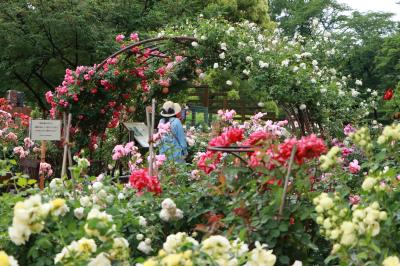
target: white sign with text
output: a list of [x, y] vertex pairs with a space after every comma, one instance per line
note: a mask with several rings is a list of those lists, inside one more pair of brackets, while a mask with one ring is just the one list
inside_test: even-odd
[[127, 123], [123, 123], [124, 125], [128, 130], [133, 132], [135, 140], [143, 147], [149, 147], [149, 142], [148, 144], [149, 137], [148, 128], [144, 123], [140, 122], [131, 122]]
[[61, 139], [61, 121], [59, 120], [31, 120], [30, 123], [30, 136], [32, 140], [42, 140], [57, 141]]

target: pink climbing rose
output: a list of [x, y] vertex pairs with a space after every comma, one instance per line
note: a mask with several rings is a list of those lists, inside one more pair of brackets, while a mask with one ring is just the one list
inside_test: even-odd
[[122, 34], [118, 34], [115, 39], [117, 42], [122, 42], [124, 40], [125, 36]]

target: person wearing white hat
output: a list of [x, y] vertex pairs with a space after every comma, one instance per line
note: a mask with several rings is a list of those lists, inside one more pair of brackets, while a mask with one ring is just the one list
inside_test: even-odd
[[181, 106], [177, 103], [170, 101], [164, 103], [160, 114], [164, 117], [160, 120], [159, 124], [163, 124], [170, 123], [170, 132], [162, 137], [161, 141], [160, 150], [159, 148], [160, 154], [165, 154], [168, 160], [173, 160], [177, 162], [184, 162], [184, 160], [187, 155], [187, 145], [185, 133], [181, 122], [178, 117], [181, 112]]

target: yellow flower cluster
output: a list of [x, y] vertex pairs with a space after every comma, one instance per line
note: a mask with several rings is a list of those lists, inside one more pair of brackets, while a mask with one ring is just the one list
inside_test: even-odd
[[159, 253], [159, 257], [162, 257], [161, 260], [151, 259], [147, 260], [143, 265], [144, 266], [156, 266], [160, 265], [165, 266], [193, 266], [193, 263], [191, 258], [193, 253], [191, 250], [187, 250], [184, 252], [169, 254], [162, 250], [160, 250]]
[[4, 251], [0, 251], [0, 266], [19, 266], [18, 262], [15, 260], [13, 256], [11, 256], [7, 255]]
[[41, 196], [37, 194], [37, 195], [32, 196], [24, 201], [17, 202], [14, 208], [14, 214], [12, 226], [8, 230], [11, 241], [17, 245], [25, 244], [29, 239], [30, 235], [33, 233], [38, 233], [42, 231], [44, 227], [44, 221], [50, 213], [55, 216], [64, 215], [70, 210], [64, 201], [66, 200], [57, 198], [49, 203], [42, 204]]
[[313, 202], [316, 207], [315, 209], [318, 214], [316, 221], [321, 227], [320, 232], [327, 238], [335, 242], [331, 253], [335, 253], [343, 246], [352, 246], [356, 245], [360, 236], [367, 234], [375, 237], [380, 231], [379, 221], [386, 220], [387, 218], [387, 213], [379, 210], [379, 205], [377, 201], [364, 208], [359, 205], [354, 205], [350, 214], [348, 208], [340, 208], [341, 200], [336, 194], [333, 199], [326, 193], [322, 193], [314, 199]]
[[97, 208], [94, 208], [88, 213], [87, 220], [96, 219], [98, 220], [97, 226], [103, 228], [107, 228], [108, 226], [109, 230], [104, 234], [102, 233], [96, 228], [92, 228], [88, 223], [85, 224], [84, 228], [87, 235], [96, 237], [100, 239], [100, 240], [104, 242], [108, 240], [112, 236], [116, 229], [116, 228], [115, 224], [112, 224], [112, 216], [103, 211], [98, 210]]
[[68, 206], [66, 204], [65, 200], [60, 198], [56, 198], [50, 202], [51, 209], [51, 213], [56, 216], [64, 216], [69, 210]]
[[364, 127], [362, 127], [357, 131], [350, 134], [350, 137], [356, 145], [365, 151], [368, 152], [373, 148], [373, 145], [371, 139], [370, 133], [368, 128]]
[[377, 143], [381, 145], [391, 141], [399, 141], [400, 139], [400, 124], [393, 124], [390, 126], [386, 126], [383, 131], [381, 135], [381, 136], [378, 137]]
[[96, 252], [97, 248], [97, 246], [94, 240], [92, 239], [83, 238], [79, 240], [71, 242], [71, 244], [63, 248], [61, 252], [56, 255], [54, 260], [54, 264], [61, 263], [64, 265], [74, 265], [74, 261], [78, 260], [79, 258], [82, 259], [88, 259], [92, 253]]
[[125, 238], [121, 237], [118, 237], [113, 239], [113, 243], [112, 248], [108, 253], [109, 253], [111, 259], [116, 260], [125, 260], [129, 258], [129, 244], [127, 240]]
[[321, 155], [319, 159], [319, 160], [321, 163], [320, 167], [321, 169], [321, 170], [325, 171], [337, 164], [338, 159], [337, 156], [340, 151], [339, 147], [337, 146], [333, 146], [326, 155]]
[[276, 256], [272, 254], [272, 250], [265, 250], [266, 246], [256, 242], [256, 247], [249, 252], [248, 245], [239, 240], [231, 242], [225, 237], [218, 235], [212, 236], [206, 239], [200, 244], [185, 233], [176, 233], [178, 234], [168, 236], [166, 241], [163, 246], [163, 249], [158, 252], [158, 256], [151, 258], [144, 263], [143, 266], [181, 266], [204, 265], [233, 266], [237, 266], [241, 265], [248, 266], [273, 266], [276, 261]]

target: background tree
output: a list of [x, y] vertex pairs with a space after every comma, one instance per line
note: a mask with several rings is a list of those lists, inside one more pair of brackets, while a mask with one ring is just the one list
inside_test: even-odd
[[89, 0], [85, 1], [69, 0], [33, 0], [29, 2], [22, 0], [5, 0], [0, 2], [0, 44], [2, 48], [0, 52], [0, 94], [4, 95], [5, 91], [11, 89], [16, 89], [28, 92], [28, 98], [34, 100], [39, 107], [43, 110], [47, 108], [43, 98], [43, 92], [54, 87], [62, 81], [66, 68], [74, 69], [80, 65], [92, 65], [100, 61], [117, 49], [111, 36], [121, 33], [128, 35], [132, 32], [140, 32], [142, 36], [158, 30], [168, 24], [172, 24], [196, 17], [201, 13], [208, 17], [221, 15], [232, 21], [248, 19], [265, 26], [269, 25], [268, 7], [266, 2], [262, 0], [253, 0], [249, 1], [241, 0], [147, 0], [118, 1], [108, 0]]
[[338, 23], [346, 17], [341, 13], [349, 8], [345, 6], [337, 3], [336, 0], [268, 0], [271, 19], [279, 23], [281, 27], [288, 36], [293, 35], [296, 31], [305, 36], [310, 36], [312, 29], [312, 20], [317, 19], [321, 22], [324, 28], [328, 30], [331, 29], [336, 28]]
[[[397, 28], [398, 23], [392, 20], [393, 14], [389, 13], [370, 12], [362, 15], [360, 12], [354, 12], [342, 23], [339, 36], [340, 42], [337, 47], [341, 56], [340, 62], [337, 62], [340, 70], [346, 75], [351, 75], [363, 80], [364, 87], [376, 89], [383, 89], [388, 85], [385, 75], [394, 75], [394, 73], [384, 73], [382, 66], [382, 59], [379, 60], [381, 65], [379, 71], [377, 71], [377, 56], [381, 49], [383, 42], [390, 46], [389, 42], [384, 41], [387, 39], [392, 39], [391, 35], [395, 33]], [[385, 69], [391, 72], [390, 66]], [[392, 52], [390, 56], [396, 56]], [[382, 55], [388, 52], [381, 52]]]

